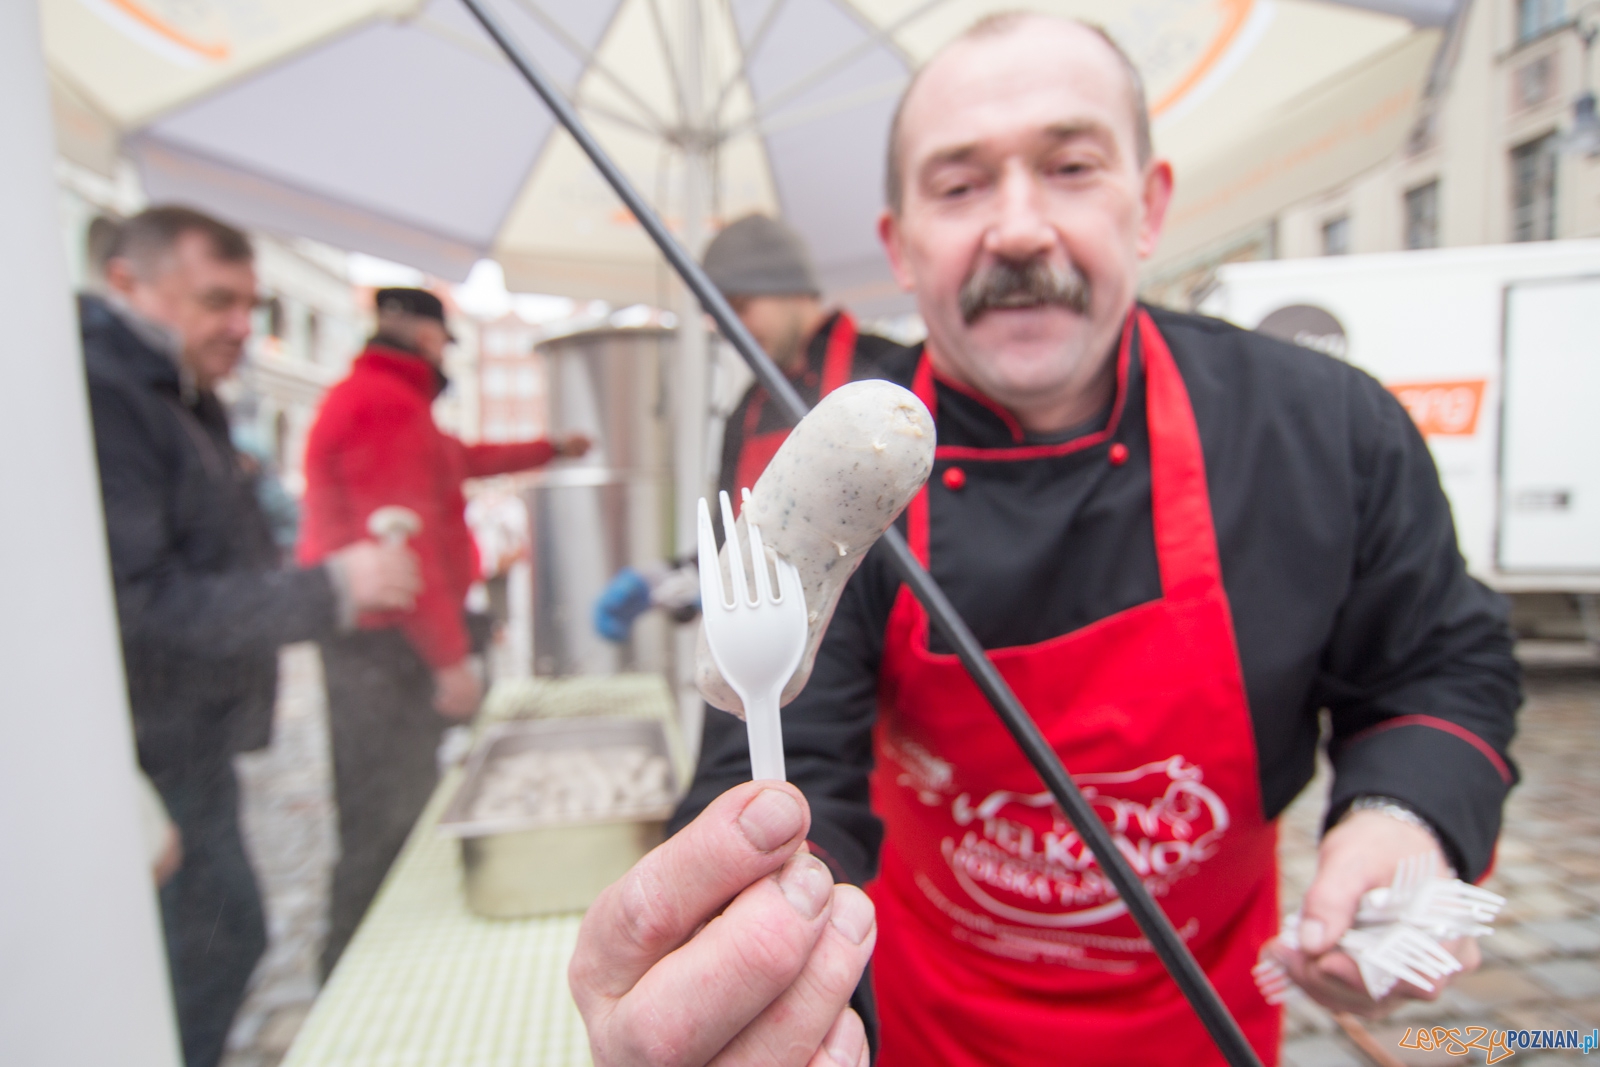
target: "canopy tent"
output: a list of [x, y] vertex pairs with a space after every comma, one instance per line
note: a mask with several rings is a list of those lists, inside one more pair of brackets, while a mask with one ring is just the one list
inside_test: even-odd
[[[193, 202], [250, 227], [298, 235], [394, 260], [458, 282], [482, 256], [500, 261], [511, 290], [679, 306], [679, 358], [673, 372], [676, 545], [685, 551], [695, 540], [695, 500], [706, 491], [706, 335], [692, 298], [675, 285], [646, 235], [457, 0], [39, 0], [58, 113], [79, 121], [65, 144], [82, 148], [97, 126], [133, 156], [150, 199]], [[1158, 145], [1183, 176], [1219, 160], [1280, 105], [1451, 15], [1458, 0], [1135, 0], [1113, 6], [1090, 0], [500, 0], [489, 5], [536, 62], [565, 87], [605, 149], [695, 252], [717, 222], [755, 209], [781, 213], [809, 242], [826, 296], [867, 316], [908, 310], [876, 242], [874, 221], [881, 207], [884, 146], [893, 108], [912, 71], [986, 12], [1023, 7], [1099, 21], [1126, 49], [1145, 77]]]
[[[301, 235], [410, 264], [448, 280], [460, 280], [482, 256], [500, 260], [512, 290], [666, 304], [672, 291], [652, 245], [455, 0], [41, 0], [46, 47], [57, 86], [57, 112], [72, 118], [68, 149], [93, 154], [96, 128], [123, 139], [151, 198], [193, 201], [254, 227]], [[606, 147], [693, 247], [719, 221], [753, 210], [779, 211], [807, 237], [829, 295], [868, 313], [904, 308], [876, 245], [872, 223], [880, 207], [884, 140], [892, 108], [912, 69], [988, 10], [1021, 6], [1099, 20], [1126, 47], [1146, 77], [1159, 147], [1184, 175], [1207, 170], [1281, 105], [1451, 15], [1457, 0], [1141, 0], [1114, 6], [1082, 0], [1000, 3], [978, 0], [498, 0], [495, 7], [540, 63], [568, 89]]]

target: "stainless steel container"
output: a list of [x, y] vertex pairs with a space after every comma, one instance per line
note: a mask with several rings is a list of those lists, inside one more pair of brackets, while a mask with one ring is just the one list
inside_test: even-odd
[[534, 749], [569, 750], [639, 744], [668, 761], [670, 795], [676, 796], [680, 787], [662, 722], [650, 719], [576, 718], [517, 721], [488, 728], [468, 759], [463, 782], [437, 825], [439, 833], [460, 838], [466, 899], [474, 912], [489, 918], [515, 918], [585, 909], [600, 893], [663, 839], [665, 822], [672, 812], [671, 804], [622, 819], [556, 820], [525, 818], [476, 819], [472, 814], [484, 783], [497, 761]]
[[533, 662], [535, 675], [613, 674], [623, 671], [670, 672], [669, 623], [656, 612], [640, 618], [627, 645], [615, 645], [600, 637], [593, 625], [593, 605], [606, 585], [623, 566], [647, 567], [669, 557], [672, 533], [670, 428], [665, 379], [674, 333], [658, 328], [592, 330], [549, 340], [538, 347], [548, 370], [549, 430], [552, 434], [585, 433], [596, 443], [589, 455], [576, 464], [562, 464], [541, 477], [527, 495], [533, 542]]

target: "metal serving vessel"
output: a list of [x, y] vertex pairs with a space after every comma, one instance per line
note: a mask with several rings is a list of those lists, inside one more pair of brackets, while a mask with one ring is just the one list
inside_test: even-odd
[[673, 804], [629, 812], [626, 818], [604, 817], [581, 819], [534, 817], [473, 818], [472, 812], [485, 781], [498, 761], [533, 749], [568, 750], [638, 745], [667, 760], [670, 796], [676, 796], [680, 785], [662, 722], [650, 719], [586, 718], [515, 721], [488, 728], [469, 757], [462, 783], [436, 827], [440, 833], [461, 839], [465, 895], [472, 911], [489, 918], [522, 918], [544, 914], [584, 910], [606, 886], [617, 879], [662, 839]]
[[549, 433], [555, 435], [583, 432], [594, 444], [583, 460], [560, 464], [535, 476], [527, 496], [533, 545], [533, 666], [537, 676], [609, 675], [624, 671], [670, 672], [670, 626], [661, 614], [653, 611], [638, 619], [627, 642], [615, 645], [597, 634], [591, 616], [597, 598], [621, 568], [652, 566], [671, 557], [672, 467], [665, 374], [674, 333], [662, 328], [606, 328], [548, 339], [536, 348], [548, 372]]

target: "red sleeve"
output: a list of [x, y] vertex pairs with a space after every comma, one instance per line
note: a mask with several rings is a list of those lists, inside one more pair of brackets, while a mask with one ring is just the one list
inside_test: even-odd
[[555, 448], [546, 438], [509, 444], [461, 444], [467, 477], [483, 477], [520, 471], [543, 466], [555, 457]]
[[449, 464], [427, 406], [374, 405], [342, 443], [337, 462], [341, 481], [347, 493], [347, 511], [364, 525], [367, 516], [381, 506], [398, 505], [413, 509], [422, 521], [422, 530], [408, 542], [418, 559], [423, 588], [411, 613], [364, 613], [359, 624], [368, 628], [398, 625], [425, 661], [435, 670], [457, 664], [470, 652], [462, 615], [463, 605], [452, 595], [445, 532], [448, 526], [444, 509], [455, 495], [449, 491]]

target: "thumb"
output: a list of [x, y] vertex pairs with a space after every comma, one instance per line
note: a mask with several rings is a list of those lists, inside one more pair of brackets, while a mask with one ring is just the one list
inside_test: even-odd
[[1298, 933], [1302, 948], [1308, 956], [1318, 956], [1332, 949], [1351, 926], [1362, 894], [1370, 887], [1360, 864], [1329, 862], [1325, 855], [1319, 863], [1317, 873], [1305, 896]]

